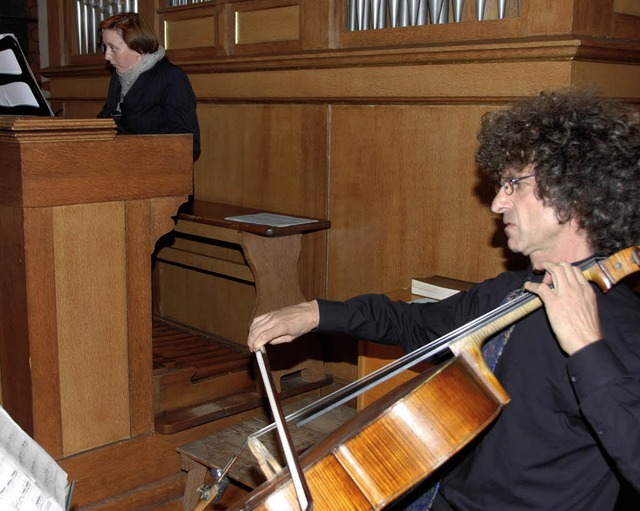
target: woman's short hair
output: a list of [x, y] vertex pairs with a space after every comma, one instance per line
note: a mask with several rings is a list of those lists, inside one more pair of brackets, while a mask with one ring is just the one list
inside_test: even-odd
[[159, 46], [159, 42], [156, 36], [143, 17], [136, 13], [120, 13], [113, 16], [100, 22], [99, 27], [100, 33], [108, 29], [115, 30], [123, 39], [126, 45], [131, 49], [141, 54], [152, 53], [158, 50]]

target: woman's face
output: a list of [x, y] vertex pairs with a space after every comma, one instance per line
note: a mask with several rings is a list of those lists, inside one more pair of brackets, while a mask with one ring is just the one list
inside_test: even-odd
[[122, 37], [116, 30], [110, 29], [104, 29], [102, 32], [102, 38], [104, 45], [105, 59], [115, 68], [117, 72], [122, 73], [127, 72], [138, 64], [142, 58], [142, 55], [128, 47]]

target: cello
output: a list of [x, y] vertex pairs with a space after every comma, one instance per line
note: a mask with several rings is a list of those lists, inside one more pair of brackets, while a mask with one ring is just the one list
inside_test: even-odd
[[[455, 356], [419, 375], [369, 406], [300, 456], [299, 463], [316, 510], [352, 510], [361, 511], [382, 509], [432, 474], [466, 445], [491, 423], [509, 401], [509, 397], [485, 363], [480, 350], [484, 341], [542, 306], [540, 298], [524, 291], [517, 298], [371, 374], [287, 418], [309, 420], [319, 413], [318, 407], [337, 406], [372, 386], [375, 382], [431, 357], [444, 349], [449, 349]], [[235, 511], [246, 510], [284, 511], [300, 509], [292, 479], [293, 469], [281, 471], [228, 509]], [[633, 246], [606, 258], [594, 258], [580, 266], [586, 278], [594, 283], [605, 293], [626, 276], [640, 270], [640, 246]]]

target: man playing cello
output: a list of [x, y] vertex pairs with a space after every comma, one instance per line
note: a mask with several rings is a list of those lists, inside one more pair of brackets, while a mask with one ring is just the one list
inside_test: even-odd
[[396, 303], [381, 295], [365, 295], [342, 302], [313, 300], [256, 317], [251, 327], [248, 342], [254, 352], [267, 343], [287, 343], [308, 332], [339, 333], [401, 346], [407, 353], [498, 307], [508, 294], [521, 287], [539, 296], [545, 306], [515, 323], [493, 372], [512, 399], [497, 419], [447, 467], [432, 507], [435, 511], [613, 510], [623, 484], [640, 491], [640, 298], [624, 285], [615, 286], [605, 295], [588, 282], [576, 265], [594, 256], [607, 256], [640, 243], [640, 116], [636, 108], [586, 93], [545, 93], [507, 109], [487, 114], [483, 119], [476, 158], [483, 174], [496, 182], [497, 192], [490, 209], [502, 216], [509, 249], [530, 258], [529, 270], [504, 273], [439, 303]]

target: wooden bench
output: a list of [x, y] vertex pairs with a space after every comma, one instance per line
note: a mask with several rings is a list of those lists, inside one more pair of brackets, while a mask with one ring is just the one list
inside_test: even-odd
[[[157, 312], [158, 317], [208, 333], [214, 338], [246, 347], [245, 340], [250, 321], [257, 315], [306, 300], [299, 285], [298, 264], [304, 234], [329, 228], [330, 221], [313, 218], [302, 218], [227, 204], [195, 200], [178, 213], [171, 243], [158, 250], [155, 256], [163, 271], [179, 272], [172, 282], [183, 287], [174, 302], [189, 313], [190, 308], [200, 308], [205, 317], [223, 318], [224, 325], [231, 325], [238, 333], [233, 337], [219, 332], [214, 324], [207, 328], [192, 322], [189, 316], [180, 317], [181, 311], [171, 310], [165, 317], [163, 309]], [[259, 383], [248, 389], [244, 383], [227, 386], [217, 378], [206, 378], [191, 382], [190, 375], [197, 371], [168, 366], [170, 370], [155, 372], [156, 430], [168, 434], [213, 420], [233, 403], [232, 409], [254, 408], [261, 400]], [[291, 395], [331, 383], [325, 374], [320, 343], [309, 333], [309, 339], [295, 345], [272, 347], [272, 369], [277, 390]], [[209, 280], [229, 282], [229, 286], [255, 289], [255, 303], [251, 302], [254, 293], [247, 291], [240, 297], [227, 295], [228, 286], [209, 288]], [[279, 222], [260, 224], [249, 222], [250, 216], [265, 214], [293, 225], [283, 225]], [[157, 295], [166, 302], [174, 299], [172, 283], [163, 288], [157, 283]], [[219, 300], [232, 310], [216, 309]], [[234, 375], [233, 381], [241, 381], [241, 375]], [[292, 388], [291, 382], [298, 382], [297, 388]]]
[[[221, 203], [195, 200], [183, 211], [179, 214], [174, 231], [179, 233], [236, 244], [241, 247], [249, 267], [197, 254], [184, 252], [172, 247], [163, 248], [157, 255], [158, 259], [188, 264], [205, 270], [256, 283], [256, 302], [253, 316], [306, 300], [300, 289], [297, 266], [301, 248], [301, 238], [304, 233], [330, 228], [330, 221], [321, 219], [294, 217], [277, 213]], [[293, 225], [280, 226], [274, 223], [264, 225], [242, 220], [242, 217], [251, 217], [262, 214], [279, 216], [300, 222]]]

